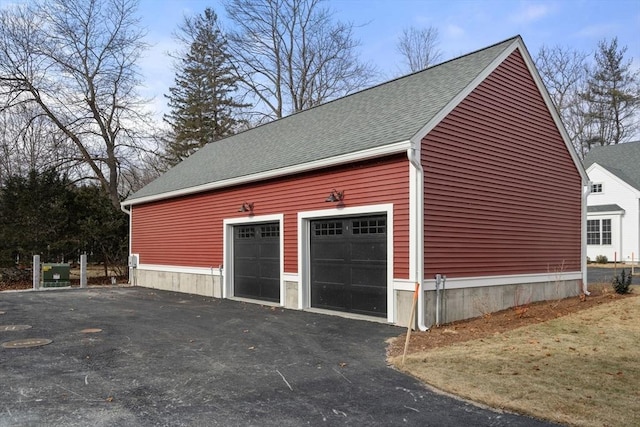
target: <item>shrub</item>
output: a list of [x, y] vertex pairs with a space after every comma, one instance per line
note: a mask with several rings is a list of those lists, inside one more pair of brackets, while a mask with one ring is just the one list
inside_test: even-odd
[[630, 287], [632, 279], [632, 275], [630, 274], [626, 275], [624, 268], [620, 275], [614, 276], [612, 283], [614, 289], [616, 293], [621, 294], [626, 294], [630, 292]]
[[604, 255], [598, 255], [597, 257], [596, 255], [595, 262], [598, 264], [604, 264], [608, 263], [608, 258]]
[[588, 263], [586, 264], [591, 264], [592, 262], [590, 258], [591, 257], [587, 257], [586, 262]]

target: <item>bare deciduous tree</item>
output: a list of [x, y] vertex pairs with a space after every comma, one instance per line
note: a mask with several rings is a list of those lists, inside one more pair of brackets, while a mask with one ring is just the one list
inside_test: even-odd
[[579, 94], [584, 90], [588, 74], [587, 63], [587, 54], [573, 49], [558, 46], [550, 47], [543, 46], [538, 53], [536, 60], [536, 66], [554, 103], [556, 109], [568, 133], [574, 147], [582, 158], [586, 153], [583, 142], [587, 124], [584, 116], [585, 102]]
[[442, 53], [437, 47], [439, 34], [437, 28], [430, 26], [431, 27], [419, 29], [415, 27], [405, 28], [397, 43], [397, 50], [402, 56], [409, 72], [417, 72], [435, 64], [441, 59]]
[[243, 85], [257, 110], [253, 113], [260, 117], [260, 121], [275, 119], [303, 110], [360, 89], [367, 85], [374, 73], [372, 67], [359, 61], [356, 50], [359, 44], [352, 36], [353, 25], [333, 21], [331, 12], [321, 6], [322, 0], [229, 0], [226, 5], [227, 14], [235, 25], [236, 31], [229, 33], [230, 50], [238, 70]]
[[115, 208], [120, 205], [119, 176], [122, 171], [135, 166], [130, 159], [136, 159], [141, 149], [141, 129], [145, 129], [149, 119], [142, 111], [145, 103], [135, 91], [140, 81], [136, 63], [146, 46], [136, 16], [137, 0], [36, 0], [0, 10], [0, 108], [12, 111], [20, 105], [36, 106], [39, 114], [43, 115], [64, 137], [74, 148], [74, 156], [90, 169], [92, 177], [98, 181], [110, 198]]
[[57, 170], [61, 175], [69, 177], [82, 176], [82, 162], [78, 160], [67, 138], [51, 122], [32, 105], [26, 104], [20, 104], [9, 110], [0, 110], [0, 187], [8, 176], [27, 176], [30, 171], [34, 171], [38, 173], [53, 169]]

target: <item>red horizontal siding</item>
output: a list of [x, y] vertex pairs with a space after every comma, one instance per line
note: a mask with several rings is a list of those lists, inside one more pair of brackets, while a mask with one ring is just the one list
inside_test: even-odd
[[425, 171], [425, 274], [429, 278], [438, 272], [452, 277], [542, 273], [580, 269], [581, 239], [581, 177], [520, 53], [515, 51], [438, 125], [422, 141], [422, 160]]
[[140, 254], [140, 263], [151, 264], [203, 267], [218, 267], [223, 261], [223, 220], [248, 216], [237, 210], [244, 201], [254, 203], [254, 215], [284, 214], [284, 267], [286, 272], [295, 273], [298, 269], [298, 258], [297, 212], [334, 208], [335, 204], [323, 202], [333, 188], [345, 191], [345, 207], [390, 203], [394, 205], [394, 277], [408, 278], [409, 215], [408, 211], [409, 189], [409, 165], [404, 154], [374, 161], [362, 162], [335, 168], [183, 197], [134, 206], [132, 217], [132, 251]]

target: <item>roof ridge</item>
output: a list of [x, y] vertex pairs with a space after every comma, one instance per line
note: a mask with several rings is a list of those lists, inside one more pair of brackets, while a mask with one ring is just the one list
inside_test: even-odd
[[268, 122], [262, 123], [255, 127], [249, 128], [237, 133], [218, 140], [209, 142], [206, 145], [219, 142], [237, 135], [259, 129], [265, 126], [307, 113], [342, 100], [367, 92], [392, 83], [401, 80], [423, 73], [430, 71], [455, 61], [461, 60], [465, 58], [493, 48], [499, 45], [518, 40], [522, 40], [521, 35], [516, 35], [486, 47], [481, 48], [476, 50], [450, 59], [423, 69], [380, 82], [375, 84], [327, 101], [313, 106], [303, 110], [295, 112]]
[[432, 120], [485, 70], [496, 65], [495, 61], [517, 43], [524, 45], [519, 35], [416, 72], [392, 79], [285, 117], [255, 127], [208, 144], [130, 196], [126, 201], [158, 199], [192, 191], [203, 191], [215, 185], [235, 185], [255, 177], [276, 176], [280, 171], [303, 170], [343, 159], [353, 159], [356, 153], [388, 152], [384, 150], [401, 150], [396, 144], [409, 141], [421, 127], [425, 126]]

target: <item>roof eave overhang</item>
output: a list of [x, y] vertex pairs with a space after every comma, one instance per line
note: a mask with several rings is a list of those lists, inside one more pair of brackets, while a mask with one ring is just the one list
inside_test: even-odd
[[411, 142], [407, 140], [369, 149], [305, 163], [301, 164], [223, 180], [217, 181], [195, 186], [162, 193], [124, 200], [121, 204], [123, 207], [153, 202], [205, 192], [240, 185], [286, 176], [350, 163], [360, 161], [401, 153], [405, 153], [411, 146]]
[[589, 216], [610, 215], [624, 215], [626, 210], [622, 209], [616, 210], [618, 209], [614, 210], [602, 211], [595, 211], [597, 212], [591, 211], [592, 212], [587, 211], [587, 215]]

